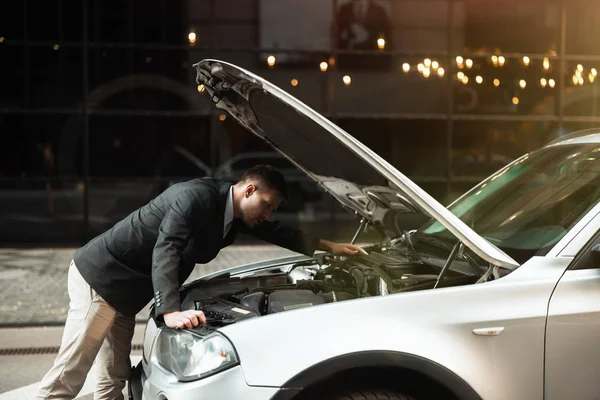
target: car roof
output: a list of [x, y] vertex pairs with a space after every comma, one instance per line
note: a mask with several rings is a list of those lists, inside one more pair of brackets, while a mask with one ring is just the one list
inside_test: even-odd
[[550, 142], [547, 146], [570, 144], [599, 143], [600, 143], [600, 128], [592, 128], [590, 129], [582, 130], [571, 133], [560, 137]]

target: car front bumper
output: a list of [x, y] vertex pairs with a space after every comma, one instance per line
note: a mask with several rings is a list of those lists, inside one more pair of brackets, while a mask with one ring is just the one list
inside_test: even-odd
[[202, 400], [206, 399], [217, 400], [223, 399], [265, 400], [271, 399], [277, 394], [281, 395], [280, 388], [272, 387], [248, 386], [242, 370], [239, 365], [206, 378], [191, 382], [180, 382], [171, 374], [160, 368], [153, 367], [151, 375], [147, 378], [141, 362], [133, 372], [129, 386], [130, 399], [135, 400], [188, 400]]

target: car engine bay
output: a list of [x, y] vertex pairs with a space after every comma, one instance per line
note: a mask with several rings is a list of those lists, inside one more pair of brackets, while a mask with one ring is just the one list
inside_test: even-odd
[[183, 309], [196, 309], [204, 312], [209, 326], [221, 326], [235, 323], [242, 320], [300, 308], [347, 300], [443, 287], [466, 285], [475, 283], [481, 278], [476, 274], [472, 274], [449, 271], [440, 279], [440, 267], [418, 260], [411, 260], [404, 251], [394, 248], [375, 247], [368, 249], [369, 254], [352, 256], [343, 259], [325, 254], [316, 258], [289, 265], [272, 267], [234, 276], [223, 274], [210, 279], [200, 279], [182, 287], [180, 293]]

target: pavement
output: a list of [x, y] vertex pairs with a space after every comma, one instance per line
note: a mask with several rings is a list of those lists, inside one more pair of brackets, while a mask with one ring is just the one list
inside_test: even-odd
[[[5, 248], [0, 250], [0, 400], [32, 398], [42, 377], [52, 365], [60, 344], [69, 301], [67, 291], [67, 273], [75, 248], [47, 248], [29, 249]], [[204, 265], [198, 265], [186, 282], [196, 279], [205, 274], [229, 267], [270, 258], [296, 254], [288, 250], [269, 244], [244, 244], [230, 246], [222, 250], [214, 260]], [[135, 317], [138, 321], [132, 343], [135, 349], [141, 347], [148, 310], [148, 306]], [[94, 367], [89, 374], [85, 384], [77, 399], [92, 399], [95, 385]], [[138, 350], [134, 350], [131, 355], [132, 365], [137, 365], [142, 353]]]
[[[66, 319], [69, 301], [67, 290], [67, 271], [76, 248], [0, 249], [0, 327], [25, 326], [63, 325]], [[232, 245], [222, 250], [217, 257], [208, 264], [198, 265], [186, 282], [196, 279], [202, 275], [233, 266], [280, 256], [296, 254], [288, 250], [269, 244]], [[148, 314], [148, 305], [137, 316], [138, 322], [145, 322]]]

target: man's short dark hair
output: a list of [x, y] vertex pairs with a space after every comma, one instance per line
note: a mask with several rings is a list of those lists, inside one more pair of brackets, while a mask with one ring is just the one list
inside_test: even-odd
[[286, 181], [282, 173], [270, 165], [260, 164], [249, 169], [245, 172], [240, 181], [245, 182], [253, 180], [259, 182], [259, 191], [260, 189], [260, 184], [264, 185], [269, 188], [278, 192], [283, 200], [288, 200], [288, 189]]

